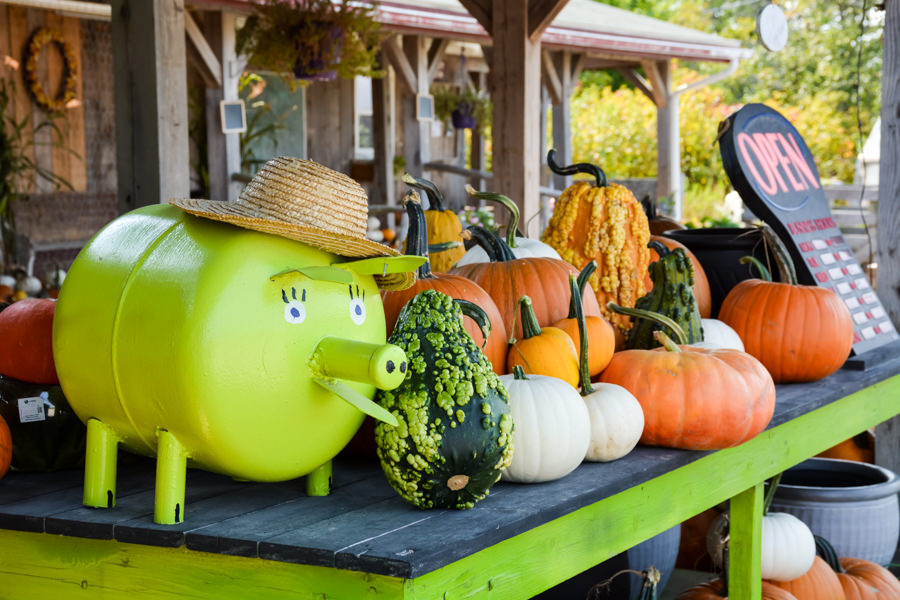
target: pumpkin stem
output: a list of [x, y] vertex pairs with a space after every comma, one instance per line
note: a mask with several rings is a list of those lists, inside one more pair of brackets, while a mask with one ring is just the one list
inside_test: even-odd
[[[419, 195], [415, 190], [409, 190], [402, 199], [402, 203], [406, 209], [409, 219], [409, 223], [406, 244], [406, 255], [429, 258], [429, 248], [427, 240], [427, 226]], [[431, 261], [427, 260], [417, 268], [417, 278], [421, 279], [434, 278], [430, 266]]]
[[572, 302], [577, 323], [580, 338], [579, 357], [579, 368], [581, 392], [582, 396], [586, 396], [594, 392], [590, 379], [588, 354], [589, 352], [586, 320], [583, 308], [583, 303], [576, 278], [570, 274], [569, 279], [572, 296]]
[[657, 240], [650, 240], [647, 245], [649, 249], [653, 249], [658, 255], [660, 260], [662, 259], [673, 251], [665, 245]]
[[607, 177], [600, 167], [589, 163], [579, 163], [568, 166], [560, 166], [555, 161], [555, 157], [556, 153], [555, 149], [549, 149], [547, 157], [547, 163], [552, 172], [562, 175], [572, 175], [580, 173], [587, 173], [595, 177], [597, 187], [608, 187], [608, 182]]
[[465, 231], [469, 232], [473, 241], [484, 250], [488, 256], [490, 262], [508, 262], [516, 259], [516, 258], [509, 246], [504, 242], [494, 233], [481, 226], [471, 225]]
[[[583, 295], [586, 286], [591, 275], [593, 274], [597, 267], [597, 262], [593, 260], [586, 264], [579, 274], [577, 280], [578, 291], [579, 295]], [[574, 295], [570, 298], [569, 311], [567, 318], [572, 319], [576, 318], [575, 310]]]
[[686, 345], [688, 342], [686, 334], [683, 328], [676, 322], [667, 316], [654, 312], [636, 308], [623, 307], [609, 301], [607, 308], [615, 312], [637, 318], [649, 319], [658, 323], [670, 329], [677, 345]]
[[681, 350], [677, 344], [662, 330], [657, 330], [653, 332], [654, 339], [668, 352], [681, 352]]
[[827, 539], [814, 534], [814, 539], [817, 555], [821, 557], [832, 569], [836, 573], [844, 573], [845, 571], [841, 564], [836, 551]]
[[486, 312], [478, 305], [470, 301], [462, 299], [454, 298], [454, 300], [460, 308], [463, 315], [472, 318], [478, 325], [483, 336], [482, 350], [486, 344], [491, 331], [491, 322]]
[[428, 253], [436, 253], [457, 248], [461, 246], [463, 242], [457, 241], [448, 241], [432, 244], [428, 244]]
[[792, 285], [798, 285], [797, 273], [793, 262], [786, 247], [781, 239], [777, 234], [769, 225], [764, 224], [760, 227], [765, 245], [771, 249], [775, 257], [777, 266], [779, 270], [779, 277], [781, 281], [790, 283]]
[[782, 476], [782, 473], [778, 473], [768, 481], [766, 493], [763, 506], [763, 516], [767, 515], [775, 494], [778, 485]]
[[401, 180], [411, 186], [425, 191], [429, 201], [429, 210], [443, 211], [443, 198], [442, 194], [432, 182], [421, 178], [416, 177], [407, 172], [401, 176]]
[[515, 365], [513, 369], [514, 380], [528, 380], [523, 369], [521, 365]]
[[506, 242], [509, 248], [517, 248], [516, 237], [516, 233], [520, 217], [520, 211], [517, 205], [509, 197], [496, 193], [478, 191], [468, 183], [465, 188], [467, 193], [471, 196], [483, 200], [496, 201], [508, 210], [510, 216], [506, 232]]
[[518, 304], [521, 314], [523, 334], [523, 339], [527, 339], [541, 334], [541, 330], [535, 314], [533, 310], [532, 301], [529, 296], [525, 295], [519, 299]]
[[769, 271], [761, 261], [755, 257], [751, 256], [745, 256], [740, 259], [741, 264], [752, 264], [759, 272], [761, 276], [761, 279], [767, 282], [772, 282], [771, 275]]

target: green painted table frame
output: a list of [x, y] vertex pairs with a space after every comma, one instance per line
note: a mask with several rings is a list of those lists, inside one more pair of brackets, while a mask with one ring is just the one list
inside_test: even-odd
[[[900, 375], [895, 375], [770, 429], [737, 448], [710, 453], [689, 464], [505, 540], [413, 580], [338, 569], [204, 553], [181, 548], [161, 548], [119, 542], [0, 530], [0, 599], [116, 598], [143, 599], [184, 598], [294, 598], [359, 600], [380, 598], [452, 600], [470, 598], [525, 599], [717, 504], [730, 499], [732, 517], [730, 582], [732, 600], [758, 600], [761, 596], [759, 551], [764, 480], [836, 443], [900, 413]], [[595, 531], [610, 531], [608, 537], [597, 537]]]

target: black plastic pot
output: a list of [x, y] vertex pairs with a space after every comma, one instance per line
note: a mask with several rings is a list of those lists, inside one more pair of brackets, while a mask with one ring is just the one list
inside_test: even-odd
[[861, 462], [815, 457], [807, 460], [784, 472], [771, 506], [772, 512], [788, 512], [804, 521], [814, 533], [825, 538], [833, 545], [839, 556], [862, 558], [886, 566], [894, 556], [900, 536], [900, 505], [898, 501], [900, 478], [894, 472], [879, 466]]
[[717, 316], [721, 305], [728, 292], [742, 280], [760, 277], [759, 273], [749, 265], [740, 263], [740, 259], [745, 256], [754, 256], [773, 271], [773, 278], [777, 279], [777, 270], [773, 270], [774, 264], [774, 257], [766, 251], [761, 231], [755, 228], [703, 228], [699, 229], [681, 229], [665, 231], [663, 235], [682, 243], [695, 255], [702, 266], [710, 284], [711, 304], [711, 313], [713, 317]]

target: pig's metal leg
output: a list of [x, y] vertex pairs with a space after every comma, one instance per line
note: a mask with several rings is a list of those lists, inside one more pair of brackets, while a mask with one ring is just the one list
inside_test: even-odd
[[307, 480], [306, 484], [308, 496], [326, 496], [330, 494], [332, 481], [332, 462], [329, 460], [307, 475]]
[[165, 430], [158, 430], [157, 464], [155, 488], [154, 521], [158, 524], [176, 524], [183, 521], [184, 513], [186, 469], [187, 454], [184, 448], [171, 433]]
[[115, 504], [115, 499], [118, 439], [109, 427], [100, 420], [92, 418], [88, 420], [87, 427], [83, 504], [90, 507], [101, 508], [112, 508]]

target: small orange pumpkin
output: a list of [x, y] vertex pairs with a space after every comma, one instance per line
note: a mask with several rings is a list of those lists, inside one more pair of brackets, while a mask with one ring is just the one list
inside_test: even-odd
[[4, 477], [10, 466], [12, 458], [13, 447], [11, 433], [6, 421], [0, 415], [0, 480]]
[[[722, 581], [717, 579], [712, 581], [696, 585], [680, 593], [675, 600], [719, 600], [728, 598], [728, 593]], [[773, 585], [763, 580], [761, 599], [764, 600], [799, 600], [789, 592]]]
[[815, 539], [818, 553], [836, 574], [844, 593], [846, 600], [867, 600], [900, 599], [900, 580], [888, 570], [873, 562], [859, 558], [851, 557], [838, 557], [836, 551], [830, 543], [819, 535]]
[[26, 298], [14, 303], [0, 313], [0, 374], [29, 383], [50, 384], [59, 384], [52, 351], [52, 326], [57, 301], [50, 299]]
[[776, 383], [809, 382], [826, 377], [841, 367], [848, 357], [854, 338], [853, 322], [849, 311], [843, 301], [831, 290], [815, 286], [798, 285], [795, 279], [789, 283], [772, 282], [766, 268], [756, 258], [746, 257], [742, 261], [754, 262], [764, 279], [749, 279], [741, 281], [728, 293], [721, 306], [718, 318], [736, 331], [744, 344], [745, 350], [765, 365]]
[[[604, 370], [612, 358], [615, 349], [616, 341], [614, 329], [606, 319], [600, 316], [585, 316], [588, 345], [588, 373], [592, 378]], [[570, 300], [568, 317], [553, 323], [553, 327], [563, 330], [571, 338], [576, 349], [581, 346], [578, 320], [576, 316], [575, 295], [571, 295]], [[577, 288], [583, 297], [588, 279], [596, 268], [596, 261], [591, 261], [582, 269], [577, 279]]]
[[531, 299], [526, 295], [519, 299], [523, 335], [512, 344], [507, 355], [507, 368], [511, 370], [519, 365], [526, 374], [536, 374], [556, 377], [565, 381], [574, 387], [578, 386], [580, 372], [578, 353], [570, 337], [562, 330], [549, 326], [541, 328], [533, 311]]
[[770, 583], [790, 592], [799, 600], [847, 600], [840, 581], [834, 570], [820, 557], [816, 556], [812, 567], [802, 576], [793, 580], [784, 582], [778, 581], [770, 581]]

